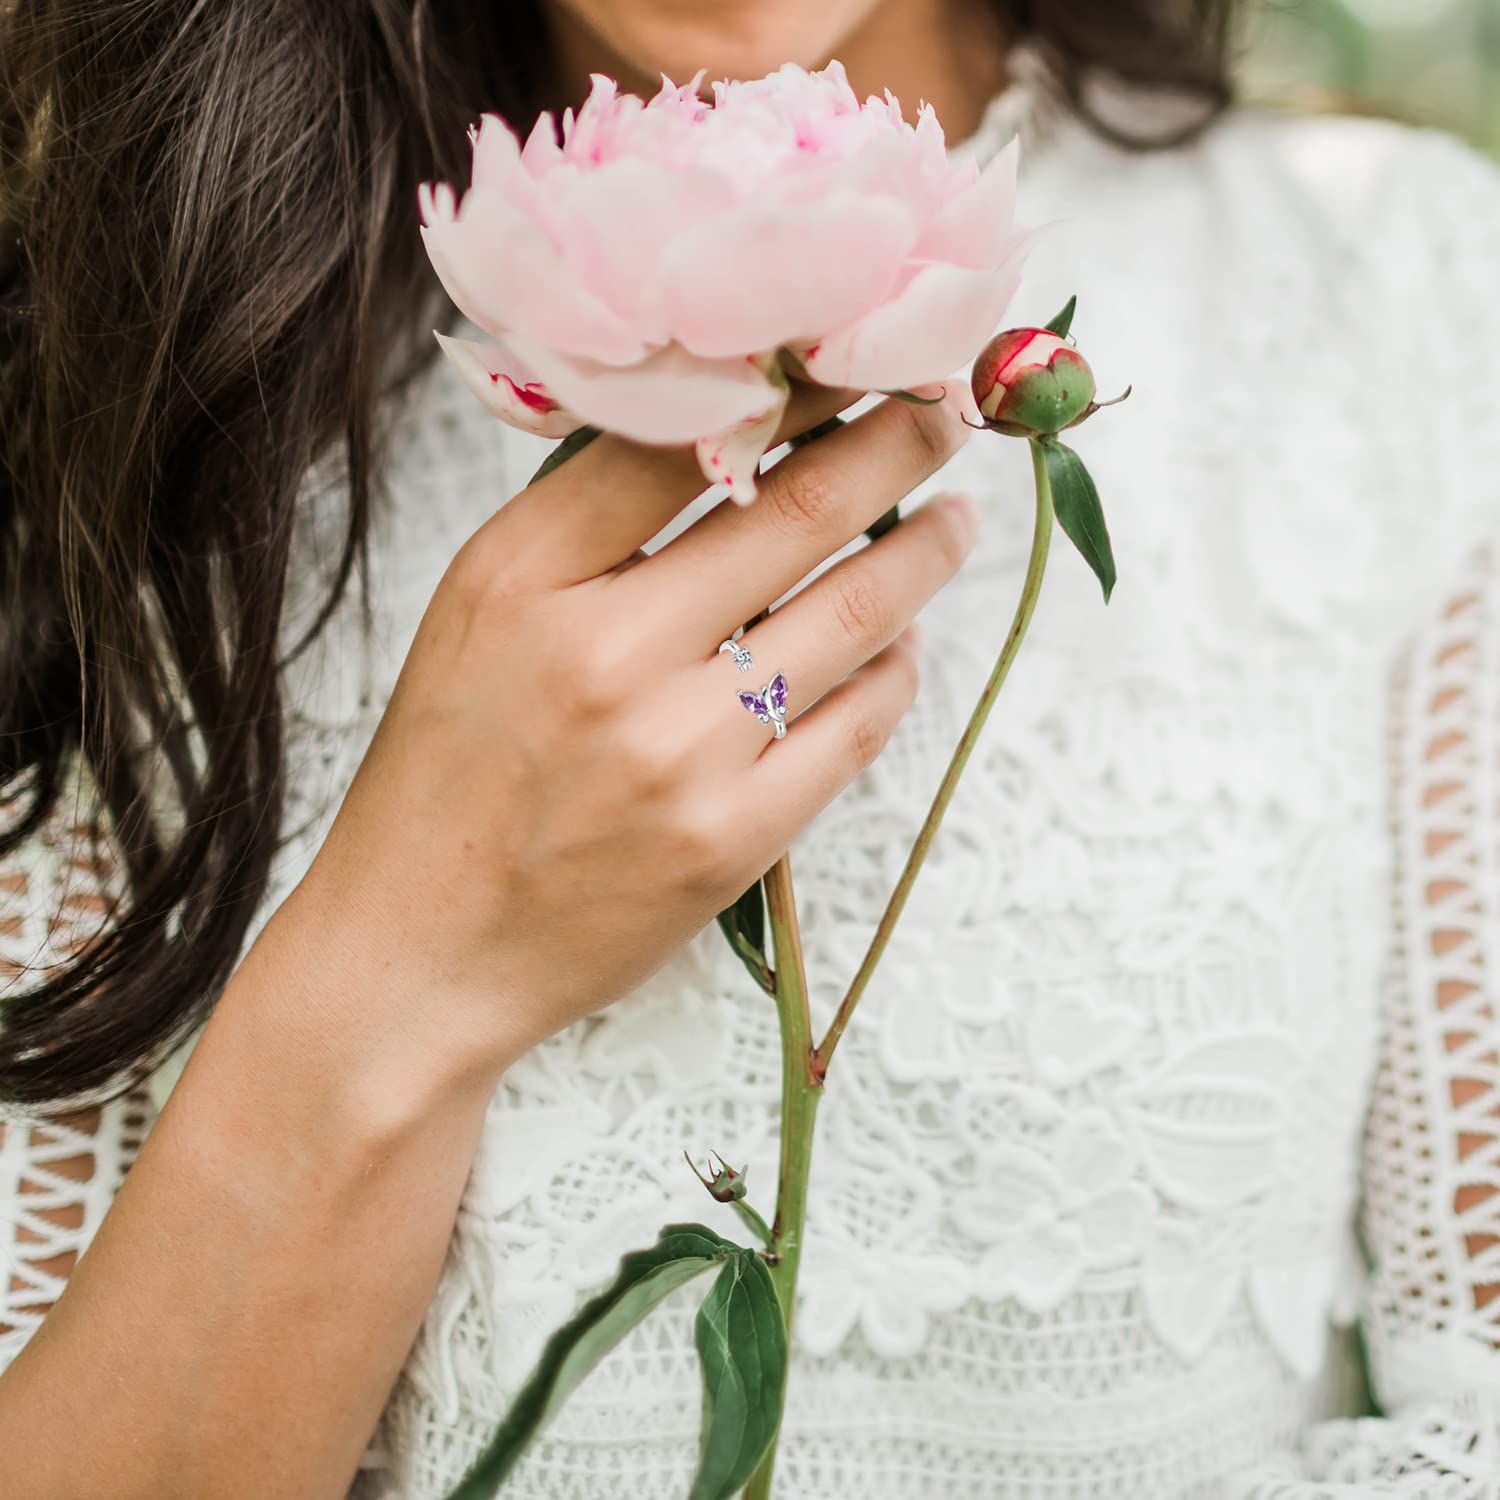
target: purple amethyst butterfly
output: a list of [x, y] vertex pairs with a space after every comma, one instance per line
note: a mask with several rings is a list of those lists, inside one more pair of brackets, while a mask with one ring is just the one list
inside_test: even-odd
[[778, 673], [759, 694], [742, 691], [738, 693], [739, 701], [762, 722], [778, 726], [778, 736], [784, 731], [786, 706], [788, 697], [788, 684], [784, 674]]

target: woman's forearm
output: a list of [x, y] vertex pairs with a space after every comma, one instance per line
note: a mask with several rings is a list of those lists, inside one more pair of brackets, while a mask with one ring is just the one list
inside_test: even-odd
[[[230, 984], [108, 1216], [48, 1318], [0, 1381], [0, 1491], [39, 1500], [332, 1500], [343, 1496], [432, 1294], [487, 1103], [502, 1068], [414, 1045], [421, 1019], [434, 1020], [418, 986], [393, 963], [362, 962], [328, 942], [317, 917], [294, 897], [270, 925]], [[370, 1025], [376, 1014], [411, 1018], [409, 1031]], [[371, 985], [411, 987], [406, 1005], [393, 991], [375, 999]]]

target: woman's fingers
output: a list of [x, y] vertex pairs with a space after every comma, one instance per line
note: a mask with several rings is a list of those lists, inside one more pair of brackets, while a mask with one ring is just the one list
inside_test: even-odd
[[726, 673], [721, 661], [708, 662], [703, 669], [712, 693], [745, 687], [757, 693], [777, 672], [785, 674], [789, 686], [788, 719], [796, 718], [902, 633], [934, 593], [956, 573], [977, 538], [979, 515], [970, 500], [946, 495], [929, 502], [876, 543], [839, 563], [745, 634], [739, 644], [754, 656], [755, 666], [743, 674]]
[[[562, 585], [602, 575], [627, 560], [707, 487], [692, 447], [652, 447], [603, 434], [540, 481], [521, 491], [489, 521]], [[795, 385], [773, 443], [778, 444], [812, 428], [862, 398], [859, 392], [802, 384]]]
[[790, 454], [762, 478], [759, 497], [749, 506], [721, 505], [631, 573], [631, 586], [683, 601], [687, 629], [720, 639], [774, 601], [941, 467], [970, 435], [953, 400], [923, 407], [889, 399], [843, 427]]
[[[915, 634], [909, 630], [800, 717], [783, 740], [769, 744], [749, 769], [747, 806], [775, 810], [774, 827], [794, 834], [807, 824], [862, 770], [874, 760], [915, 697], [918, 676]], [[772, 850], [771, 859], [782, 851]]]

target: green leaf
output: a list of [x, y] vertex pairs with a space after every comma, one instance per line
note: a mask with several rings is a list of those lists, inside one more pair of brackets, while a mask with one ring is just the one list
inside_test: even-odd
[[699, 1224], [672, 1224], [663, 1228], [654, 1247], [624, 1255], [614, 1281], [550, 1336], [538, 1363], [487, 1445], [448, 1500], [490, 1500], [531, 1442], [590, 1371], [625, 1335], [675, 1289], [728, 1257], [753, 1253]]
[[1101, 583], [1107, 604], [1116, 581], [1116, 570], [1109, 536], [1096, 488], [1081, 458], [1071, 449], [1054, 438], [1040, 439], [1044, 451], [1058, 523], [1073, 542]]
[[736, 934], [742, 936], [756, 952], [763, 955], [766, 914], [765, 902], [762, 883], [758, 880], [745, 891], [730, 908], [720, 915], [720, 922], [732, 925], [731, 937]]
[[765, 953], [766, 910], [763, 889], [760, 881], [756, 881], [733, 905], [718, 914], [717, 920], [730, 946], [759, 985], [769, 993], [775, 988], [771, 968]]
[[1071, 297], [1062, 310], [1045, 326], [1045, 330], [1061, 338], [1066, 338], [1069, 334], [1077, 303], [1076, 295]]
[[703, 1370], [703, 1415], [699, 1468], [688, 1500], [728, 1500], [748, 1482], [769, 1447], [780, 1421], [788, 1365], [786, 1329], [770, 1274], [759, 1254], [744, 1248], [726, 1262], [698, 1313], [694, 1334]]
[[939, 404], [946, 398], [942, 395], [930, 398], [926, 398], [918, 396], [912, 392], [904, 390], [888, 390], [880, 393], [888, 398], [920, 406], [929, 406]]
[[600, 435], [600, 429], [589, 426], [584, 426], [577, 429], [557, 445], [534, 474], [529, 482], [534, 484], [584, 448]]

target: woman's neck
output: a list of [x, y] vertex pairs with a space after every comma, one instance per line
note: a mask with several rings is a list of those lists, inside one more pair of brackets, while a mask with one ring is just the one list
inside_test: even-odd
[[[951, 142], [962, 139], [977, 129], [987, 103], [1005, 86], [1007, 41], [991, 7], [976, 0], [883, 0], [832, 52], [845, 66], [855, 91], [862, 96], [891, 89], [911, 119], [920, 101], [932, 104]], [[558, 73], [557, 92], [560, 102], [578, 104], [587, 93], [589, 73], [606, 72], [632, 92], [651, 94], [660, 80], [617, 54], [566, 5], [546, 5]], [[809, 66], [821, 66], [828, 58], [809, 60]]]

